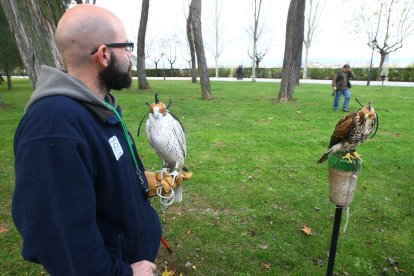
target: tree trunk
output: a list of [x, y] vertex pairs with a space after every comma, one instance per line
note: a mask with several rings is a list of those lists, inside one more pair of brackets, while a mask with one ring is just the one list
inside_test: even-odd
[[54, 34], [56, 27], [58, 21], [65, 10], [64, 4], [60, 1], [48, 0], [43, 1], [23, 0], [18, 1], [12, 0], [0, 0], [2, 4], [12, 32], [15, 38], [23, 62], [34, 89], [40, 72], [40, 68], [43, 64], [55, 67], [64, 67], [63, 61], [54, 39]]
[[[255, 38], [253, 41], [253, 47], [252, 64], [252, 74], [251, 79], [252, 77], [252, 82], [253, 82], [257, 81], [255, 79], [256, 74], [255, 59], [256, 52], [257, 50], [256, 48], [257, 42]], [[256, 35], [256, 30], [255, 32], [255, 37]]]
[[192, 0], [191, 4], [192, 14], [192, 26], [194, 37], [194, 41], [197, 58], [200, 75], [201, 91], [203, 99], [208, 100], [212, 98], [211, 93], [210, 81], [208, 73], [208, 68], [206, 60], [204, 48], [202, 35], [201, 18], [201, 0]]
[[156, 76], [154, 77], [158, 77], [158, 63], [159, 62], [155, 63], [155, 70]]
[[252, 77], [252, 82], [255, 82], [256, 72], [255, 59], [257, 55], [257, 44], [259, 37], [262, 33], [262, 29], [261, 27], [259, 31], [259, 21], [261, 12], [261, 8], [262, 0], [259, 0], [259, 2], [257, 5], [257, 0], [254, 0], [254, 14], [253, 12], [254, 17], [253, 34], [252, 39], [253, 37], [253, 44], [252, 65], [252, 74], [251, 79]]
[[0, 94], [0, 108], [3, 108], [5, 105], [4, 101], [2, 99]]
[[218, 62], [218, 56], [216, 56], [215, 59], [215, 75], [217, 79], [219, 76], [219, 70], [218, 65], [219, 67]]
[[307, 79], [307, 74], [308, 64], [308, 60], [309, 46], [305, 44], [305, 59], [304, 64], [303, 75], [303, 79]]
[[381, 51], [380, 54], [380, 63], [377, 71], [376, 78], [377, 81], [382, 79], [381, 78], [381, 77], [383, 65], [385, 61], [385, 58], [388, 53], [383, 51]]
[[12, 85], [12, 76], [11, 78], [12, 73], [11, 71], [12, 71], [9, 65], [6, 65], [5, 72], [6, 70], [6, 76], [7, 80], [8, 90], [12, 90], [13, 86]]
[[278, 100], [281, 102], [287, 102], [293, 100], [294, 86], [299, 76], [302, 53], [304, 34], [304, 22], [305, 0], [291, 0], [289, 8], [286, 26], [286, 33], [285, 46], [282, 77]]
[[190, 72], [192, 80], [192, 83], [197, 83], [196, 68], [196, 58], [194, 42], [194, 35], [192, 25], [192, 12], [191, 5], [190, 5], [188, 18], [187, 19], [187, 36], [189, 44], [190, 53], [191, 57], [191, 65]]
[[138, 90], [146, 90], [150, 88], [146, 75], [145, 70], [145, 40], [147, 24], [148, 20], [149, 4], [149, 0], [143, 0], [142, 3], [141, 16], [139, 29], [138, 33], [137, 50], [137, 63], [138, 85]]

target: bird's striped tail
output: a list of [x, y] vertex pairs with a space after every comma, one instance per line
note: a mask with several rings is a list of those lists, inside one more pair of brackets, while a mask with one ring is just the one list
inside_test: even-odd
[[328, 159], [328, 157], [331, 152], [332, 151], [327, 151], [318, 161], [317, 163], [320, 164], [324, 162]]

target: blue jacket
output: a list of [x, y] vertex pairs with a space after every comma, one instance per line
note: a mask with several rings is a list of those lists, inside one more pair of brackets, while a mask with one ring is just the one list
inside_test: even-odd
[[[77, 79], [57, 69], [43, 67], [37, 88], [27, 106], [26, 111], [16, 131], [14, 148], [16, 184], [13, 199], [12, 215], [16, 226], [23, 238], [23, 257], [27, 260], [42, 264], [51, 275], [129, 275], [133, 272], [128, 264], [142, 260], [154, 261], [158, 251], [161, 235], [161, 227], [158, 216], [146, 197], [144, 190], [147, 184], [142, 163], [138, 157], [139, 171], [136, 170], [121, 124], [117, 117]], [[117, 107], [115, 98], [108, 93], [108, 100]], [[135, 146], [133, 144], [134, 153], [138, 156]]]

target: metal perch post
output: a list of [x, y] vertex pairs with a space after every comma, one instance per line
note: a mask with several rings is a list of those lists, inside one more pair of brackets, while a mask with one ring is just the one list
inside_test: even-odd
[[333, 272], [335, 259], [336, 251], [338, 240], [340, 227], [343, 208], [342, 206], [336, 206], [332, 235], [331, 244], [329, 253], [329, 257], [327, 271], [326, 276], [331, 276]]

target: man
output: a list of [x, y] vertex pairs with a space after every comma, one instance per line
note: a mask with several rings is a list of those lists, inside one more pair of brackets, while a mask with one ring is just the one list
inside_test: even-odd
[[161, 227], [158, 216], [147, 199], [147, 182], [144, 175], [144, 169], [129, 133], [123, 130], [124, 124], [120, 115], [121, 111], [110, 90], [127, 88], [131, 85], [130, 62], [134, 43], [128, 43], [125, 29], [120, 20], [108, 10], [92, 5], [77, 5], [63, 15], [56, 29], [55, 38], [67, 68], [67, 73], [58, 69], [43, 66], [36, 88], [26, 107], [25, 113], [16, 131], [14, 148], [15, 160], [16, 185], [13, 200], [12, 217], [23, 238], [23, 256], [26, 260], [42, 264], [51, 275], [153, 275], [156, 270], [154, 263], [161, 239]]
[[243, 80], [243, 78], [244, 70], [242, 65], [240, 65], [236, 71], [237, 79], [238, 80]]
[[334, 97], [335, 95], [333, 106], [333, 110], [335, 111], [337, 110], [339, 105], [339, 101], [342, 95], [344, 96], [344, 100], [343, 109], [344, 112], [348, 112], [348, 106], [350, 99], [351, 96], [350, 91], [351, 85], [349, 80], [352, 78], [355, 79], [356, 77], [355, 75], [348, 64], [345, 64], [340, 72], [336, 73], [333, 78], [332, 82], [333, 92]]

